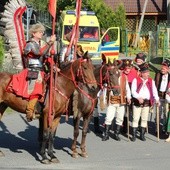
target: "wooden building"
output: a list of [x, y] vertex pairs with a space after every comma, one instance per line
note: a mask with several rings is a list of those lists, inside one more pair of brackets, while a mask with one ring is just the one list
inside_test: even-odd
[[[156, 26], [161, 23], [166, 23], [167, 17], [167, 0], [148, 0], [148, 3], [146, 8], [145, 15], [143, 23], [142, 30], [143, 32], [147, 31], [152, 31], [156, 30]], [[119, 3], [123, 3], [125, 8], [127, 20], [127, 27], [129, 31], [135, 31], [137, 30], [140, 19], [142, 12], [144, 6], [145, 0], [104, 0], [104, 2], [114, 10], [121, 4]]]

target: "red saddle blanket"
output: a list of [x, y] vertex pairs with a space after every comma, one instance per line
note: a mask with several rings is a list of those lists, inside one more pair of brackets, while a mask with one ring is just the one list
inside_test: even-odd
[[[9, 92], [11, 92], [17, 95], [18, 96], [20, 96], [24, 98], [29, 99], [30, 97], [37, 96], [42, 96], [43, 92], [43, 87], [42, 82], [39, 78], [35, 81], [35, 83], [34, 87], [31, 91], [31, 94], [28, 89], [29, 87], [28, 88], [29, 84], [29, 81], [26, 80], [27, 75], [28, 71], [28, 69], [25, 69], [18, 74], [14, 74], [11, 79], [6, 89]], [[44, 75], [42, 71], [41, 73], [42, 81], [43, 79]]]

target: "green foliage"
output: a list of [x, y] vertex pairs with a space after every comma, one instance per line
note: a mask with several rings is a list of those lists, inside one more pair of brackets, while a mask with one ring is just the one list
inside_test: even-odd
[[26, 0], [27, 4], [31, 5], [33, 8], [39, 11], [47, 11], [48, 4], [47, 6], [48, 3], [48, 0], [40, 0], [42, 1], [36, 0]]
[[0, 37], [0, 70], [2, 68], [2, 64], [4, 56], [4, 49], [3, 40], [1, 36]]
[[[102, 0], [82, 0], [82, 9], [91, 10], [95, 12], [97, 17], [98, 17], [101, 28], [106, 28], [106, 29], [113, 26], [117, 26], [123, 28], [123, 30], [126, 26], [126, 18], [124, 5], [120, 2], [120, 4], [117, 8], [116, 11], [113, 11], [110, 6], [109, 6]], [[75, 9], [76, 5], [76, 0], [57, 0], [57, 16], [59, 16], [60, 12], [60, 11], [70, 9]], [[39, 11], [47, 11], [48, 1], [49, 0], [41, 0], [41, 4], [39, 0], [26, 0], [28, 4], [32, 5], [33, 7]]]
[[[126, 26], [126, 17], [124, 5], [121, 2], [120, 4], [116, 10], [115, 13], [110, 7], [105, 4], [103, 0], [83, 0], [82, 3], [82, 9], [91, 10], [95, 12], [97, 17], [98, 17], [101, 28], [105, 28], [106, 29], [113, 26], [118, 26], [124, 29]], [[63, 0], [58, 0], [58, 7], [60, 10], [69, 9], [75, 9], [75, 1], [73, 0], [69, 0], [66, 2]]]
[[124, 3], [120, 3], [120, 4], [116, 10], [115, 13], [115, 22], [120, 28], [125, 29], [126, 27], [126, 13], [125, 8], [123, 4]]

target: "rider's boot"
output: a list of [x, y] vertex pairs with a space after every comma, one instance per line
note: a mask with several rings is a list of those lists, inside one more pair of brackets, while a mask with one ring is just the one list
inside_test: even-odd
[[38, 98], [36, 98], [29, 100], [29, 101], [26, 108], [26, 117], [28, 122], [33, 120], [33, 119], [35, 116], [35, 106], [38, 100]]

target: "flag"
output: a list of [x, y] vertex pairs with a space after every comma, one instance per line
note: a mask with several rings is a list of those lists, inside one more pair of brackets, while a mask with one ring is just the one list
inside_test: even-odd
[[48, 5], [48, 10], [52, 17], [55, 18], [56, 16], [56, 0], [49, 0]]

